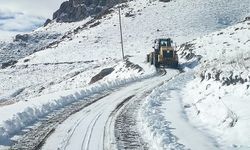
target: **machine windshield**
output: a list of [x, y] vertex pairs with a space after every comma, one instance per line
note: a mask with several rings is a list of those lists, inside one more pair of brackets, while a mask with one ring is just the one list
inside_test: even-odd
[[163, 39], [165, 40], [161, 40], [160, 44], [162, 45], [160, 46], [166, 46], [171, 47], [171, 40], [169, 39]]

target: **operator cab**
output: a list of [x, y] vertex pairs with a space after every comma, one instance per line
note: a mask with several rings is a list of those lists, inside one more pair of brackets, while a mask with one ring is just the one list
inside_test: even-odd
[[169, 37], [168, 39], [160, 39], [160, 46], [164, 46], [171, 47], [172, 41]]
[[157, 53], [158, 52], [159, 52], [161, 47], [171, 47], [173, 42], [170, 38], [166, 38], [168, 39], [156, 39], [154, 43], [154, 47], [153, 47]]

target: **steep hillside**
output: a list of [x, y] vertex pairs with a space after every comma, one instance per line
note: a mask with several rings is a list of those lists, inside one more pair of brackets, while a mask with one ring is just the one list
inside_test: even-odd
[[191, 62], [198, 58], [199, 62], [198, 73], [202, 81], [205, 80], [212, 80], [221, 82], [223, 86], [224, 85], [228, 86], [232, 84], [234, 85], [239, 83], [243, 84], [249, 82], [248, 71], [250, 67], [249, 64], [249, 59], [250, 51], [249, 53], [250, 39], [250, 32], [249, 34], [250, 26], [250, 20], [246, 20], [236, 25], [220, 31], [215, 32], [187, 43], [180, 46], [179, 55], [186, 60], [189, 60], [186, 62]]
[[[234, 1], [219, 1], [210, 0], [206, 1], [196, 0], [189, 2], [184, 0], [172, 1], [167, 3], [156, 1], [147, 1], [138, 0], [126, 3], [122, 12], [124, 32], [125, 53], [129, 55], [140, 55], [137, 57], [142, 57], [152, 46], [153, 38], [171, 36], [178, 43], [185, 42], [197, 37], [227, 26], [234, 24], [245, 17], [250, 12], [248, 0]], [[87, 19], [92, 21], [86, 24], [87, 21], [68, 23], [59, 23], [53, 22], [48, 26], [44, 28], [43, 27], [30, 34], [31, 39], [35, 38], [36, 39], [35, 43], [29, 41], [33, 40], [24, 41], [15, 40], [15, 42], [5, 42], [1, 44], [1, 58], [1, 62], [7, 62], [11, 60], [16, 60], [41, 50], [47, 49], [46, 51], [35, 54], [37, 59], [33, 58], [34, 62], [41, 58], [45, 63], [49, 57], [53, 54], [57, 53], [58, 59], [61, 59], [62, 55], [66, 54], [70, 48], [71, 61], [76, 60], [85, 60], [86, 58], [78, 56], [85, 56], [89, 49], [94, 49], [97, 54], [106, 57], [112, 55], [120, 58], [119, 46], [119, 32], [117, 8], [113, 8], [105, 13], [111, 13], [103, 16], [101, 20], [99, 15], [98, 17]], [[88, 56], [88, 60], [95, 56]], [[56, 28], [62, 29], [54, 32]], [[44, 55], [47, 59], [43, 58]], [[65, 41], [58, 44], [61, 41]]]

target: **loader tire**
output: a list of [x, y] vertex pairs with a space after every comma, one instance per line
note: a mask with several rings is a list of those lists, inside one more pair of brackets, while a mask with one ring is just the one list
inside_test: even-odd
[[158, 56], [158, 55], [154, 53], [153, 56], [153, 63], [157, 69], [159, 67]]
[[179, 67], [178, 62], [176, 61], [174, 62], [173, 63], [173, 68], [178, 69]]
[[146, 62], [149, 63], [150, 61], [150, 54], [147, 54]]
[[153, 51], [150, 55], [150, 62], [152, 66], [154, 63], [154, 57], [155, 53]]

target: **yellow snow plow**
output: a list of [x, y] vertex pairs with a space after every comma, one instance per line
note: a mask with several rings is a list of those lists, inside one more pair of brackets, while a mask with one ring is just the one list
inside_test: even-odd
[[177, 55], [175, 50], [173, 46], [172, 45], [173, 41], [169, 38], [165, 39], [156, 39], [154, 43], [154, 51], [148, 54], [147, 55], [147, 62], [149, 62], [152, 64], [150, 65], [155, 65], [156, 68], [163, 67], [178, 68], [178, 55]]

